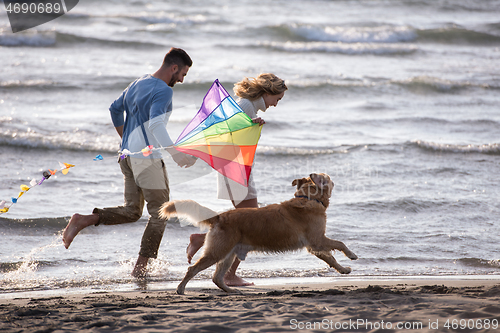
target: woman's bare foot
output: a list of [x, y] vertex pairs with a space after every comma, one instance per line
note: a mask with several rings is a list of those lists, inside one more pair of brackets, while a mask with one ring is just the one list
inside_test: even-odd
[[255, 284], [244, 280], [240, 277], [236, 275], [236, 271], [241, 261], [237, 258], [236, 257], [231, 267], [226, 273], [224, 277], [224, 283], [228, 286], [250, 286]]
[[188, 262], [190, 264], [193, 257], [196, 253], [203, 245], [205, 241], [205, 238], [206, 234], [192, 234], [190, 237], [190, 242], [186, 250]]
[[71, 218], [68, 224], [63, 232], [63, 242], [66, 249], [68, 249], [74, 238], [81, 230], [91, 225], [95, 225], [99, 219], [99, 215], [95, 214], [87, 215], [81, 215], [76, 212]]
[[252, 282], [248, 282], [244, 280], [240, 277], [233, 274], [229, 274], [229, 273], [224, 276], [224, 283], [228, 286], [251, 286], [255, 284]]

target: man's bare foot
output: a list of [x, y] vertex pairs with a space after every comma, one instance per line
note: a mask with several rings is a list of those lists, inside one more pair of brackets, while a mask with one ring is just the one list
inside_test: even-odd
[[224, 283], [228, 286], [250, 286], [254, 285], [254, 283], [245, 281], [241, 277], [231, 274], [226, 274], [224, 278]]
[[95, 225], [98, 221], [100, 217], [96, 214], [86, 215], [82, 215], [75, 213], [71, 218], [68, 224], [63, 232], [63, 242], [66, 249], [68, 249], [74, 238], [81, 230], [91, 225]]
[[203, 245], [205, 241], [205, 238], [206, 234], [192, 234], [190, 237], [190, 242], [186, 250], [188, 262], [190, 264], [193, 257], [196, 253]]
[[149, 259], [149, 258], [139, 255], [135, 266], [131, 274], [133, 277], [138, 278], [145, 278], [147, 275], [147, 266]]

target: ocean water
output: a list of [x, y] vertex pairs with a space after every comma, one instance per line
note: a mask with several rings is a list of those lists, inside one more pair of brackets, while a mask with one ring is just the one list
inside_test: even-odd
[[[432, 276], [500, 277], [499, 223], [500, 125], [500, 1], [484, 0], [257, 1], [103, 1], [86, 0], [60, 18], [28, 31], [12, 34], [2, 3], [0, 11], [0, 199], [10, 204], [11, 197], [17, 197], [21, 185], [41, 179], [43, 171], [60, 168], [58, 162], [74, 164], [67, 175], [59, 173], [27, 192], [0, 217], [0, 293], [4, 295], [37, 291], [119, 290], [160, 288], [180, 281], [188, 266], [185, 255], [189, 235], [198, 229], [168, 224], [158, 259], [151, 263], [148, 281], [137, 282], [129, 275], [136, 260], [147, 215], [131, 225], [89, 227], [80, 233], [67, 251], [62, 245], [61, 233], [73, 212], [90, 213], [94, 207], [116, 206], [123, 202], [122, 176], [116, 162], [119, 142], [108, 113], [108, 106], [135, 77], [154, 72], [171, 46], [184, 48], [195, 62], [184, 82], [174, 87], [174, 111], [167, 129], [175, 139], [197, 111], [206, 92], [217, 78], [232, 95], [232, 85], [244, 77], [269, 71], [286, 80], [289, 89], [278, 106], [267, 111], [253, 171], [261, 206], [287, 200], [293, 195], [292, 180], [317, 172], [327, 172], [336, 184], [328, 211], [327, 236], [345, 242], [361, 259], [351, 262], [338, 252], [335, 258], [354, 269], [349, 278]], [[240, 276], [263, 284], [274, 279], [346, 279], [304, 250], [284, 255], [251, 254], [240, 266]], [[229, 202], [216, 199], [216, 172], [182, 182], [170, 168], [172, 199], [193, 199], [220, 212], [231, 208]], [[212, 267], [196, 277], [199, 284], [210, 280]], [[105, 157], [101, 162], [92, 160], [99, 154]]]

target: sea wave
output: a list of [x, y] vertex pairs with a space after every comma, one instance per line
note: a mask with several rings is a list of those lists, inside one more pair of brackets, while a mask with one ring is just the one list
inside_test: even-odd
[[30, 30], [13, 34], [4, 30], [0, 30], [0, 46], [23, 46], [44, 47], [55, 46], [57, 39], [57, 33], [54, 31], [39, 31], [32, 29]]
[[69, 217], [38, 218], [18, 219], [13, 219], [0, 217], [0, 229], [4, 232], [7, 230], [16, 230], [16, 233], [23, 229], [29, 229], [33, 230], [38, 229], [43, 229], [62, 230], [67, 224], [69, 220]]
[[[5, 273], [14, 272], [19, 270], [22, 269], [23, 265], [26, 266], [26, 262], [1, 262], [0, 265], [0, 273], [5, 274]], [[39, 269], [47, 267], [51, 267], [56, 266], [56, 263], [48, 261], [45, 261], [35, 260], [30, 262], [29, 261], [29, 266], [32, 270]]]
[[471, 89], [488, 90], [499, 90], [500, 86], [495, 82], [481, 82], [452, 80], [439, 78], [430, 76], [420, 76], [399, 80], [392, 80], [388, 78], [373, 77], [355, 78], [340, 75], [336, 77], [309, 79], [293, 79], [287, 80], [287, 86], [292, 87], [300, 87], [299, 93], [304, 92], [309, 95], [309, 90], [316, 91], [322, 89], [327, 90], [346, 90], [350, 91], [369, 90], [379, 90], [392, 92], [401, 88], [415, 94], [448, 94], [459, 93], [465, 90]]
[[292, 37], [296, 39], [310, 41], [336, 42], [353, 43], [393, 43], [414, 41], [417, 37], [416, 30], [408, 26], [398, 26], [384, 25], [371, 27], [361, 26], [329, 26], [305, 24], [287, 24], [270, 28], [281, 31], [283, 35]]
[[394, 212], [394, 211], [410, 213], [418, 213], [427, 210], [433, 211], [434, 210], [454, 203], [448, 201], [430, 200], [420, 199], [412, 197], [403, 197], [392, 200], [381, 200], [362, 202], [353, 203], [352, 205], [356, 206], [358, 210], [359, 209], [367, 211], [386, 212]]
[[323, 155], [338, 154], [347, 153], [354, 146], [341, 146], [329, 148], [323, 147], [313, 147], [307, 148], [275, 146], [257, 146], [257, 154], [260, 154], [268, 156], [284, 156], [282, 155], [291, 156], [296, 156], [319, 155]]
[[484, 268], [489, 268], [500, 269], [500, 259], [491, 260], [476, 258], [461, 258], [455, 261], [463, 265], [471, 267]]
[[348, 43], [382, 43], [386, 44], [416, 42], [429, 42], [447, 44], [483, 44], [500, 43], [500, 36], [490, 32], [491, 25], [485, 27], [483, 32], [481, 27], [476, 30], [455, 24], [448, 24], [440, 28], [426, 29], [420, 29], [405, 25], [393, 25], [385, 24], [373, 26], [342, 26], [303, 24], [297, 24], [293, 23], [267, 27], [276, 34], [277, 33], [280, 37], [295, 41], [337, 42]]
[[[21, 129], [9, 128], [7, 129], [2, 129], [0, 133], [0, 145], [28, 148], [59, 150], [61, 149], [75, 151], [97, 151], [111, 153], [116, 153], [118, 149], [118, 144], [115, 137], [100, 135], [87, 131], [81, 130], [77, 132], [55, 132], [46, 134], [35, 131], [31, 129]], [[0, 122], [4, 122], [7, 118], [1, 118]]]
[[211, 19], [206, 15], [202, 14], [182, 14], [163, 11], [146, 12], [142, 11], [143, 12], [133, 13], [129, 15], [122, 15], [116, 17], [123, 18], [130, 18], [134, 19], [151, 24], [162, 23], [178, 25], [188, 25], [205, 24], [211, 22], [218, 22]]
[[493, 89], [498, 89], [498, 87], [490, 84], [467, 81], [455, 81], [429, 76], [417, 76], [419, 77], [414, 77], [404, 80], [395, 80], [390, 82], [403, 87], [414, 92], [422, 92], [420, 93], [430, 92], [449, 93], [458, 92], [464, 89], [470, 88]]
[[[52, 87], [58, 84], [54, 81], [50, 80], [39, 79], [37, 80], [18, 80], [0, 81], [0, 88], [3, 89], [27, 89], [25, 88], [46, 89]], [[63, 88], [69, 88], [67, 87], [60, 87]]]
[[500, 44], [500, 36], [486, 32], [471, 30], [452, 23], [452, 25], [440, 28], [419, 30], [417, 31], [419, 41], [430, 42], [445, 44], [462, 44], [481, 45]]
[[164, 45], [161, 44], [130, 39], [131, 40], [117, 39], [105, 39], [94, 37], [86, 36], [82, 36], [73, 34], [57, 32], [56, 35], [56, 40], [57, 44], [69, 45], [73, 44], [78, 45], [91, 46], [89, 45], [110, 48], [130, 48], [134, 49], [139, 48], [164, 48]]
[[500, 155], [500, 143], [481, 144], [483, 145], [471, 144], [465, 144], [461, 145], [457, 144], [451, 144], [430, 142], [421, 140], [416, 140], [411, 143], [415, 145], [419, 148], [429, 151], [435, 151], [448, 153], [469, 154], [474, 153], [479, 154], [496, 155]]
[[[118, 21], [123, 23], [127, 20], [136, 20], [143, 23], [166, 23], [178, 25], [186, 25], [203, 24], [209, 22], [218, 22], [218, 16], [213, 16], [216, 18], [212, 18], [205, 13], [197, 13], [190, 11], [182, 12], [180, 7], [175, 11], [166, 11], [161, 3], [156, 4], [163, 8], [160, 10], [154, 9], [155, 3], [147, 3], [139, 4], [138, 2], [125, 4], [121, 3], [122, 8], [113, 3], [103, 4], [100, 2], [98, 4], [102, 10], [97, 11], [91, 6], [86, 8], [91, 9], [84, 13], [85, 7], [76, 7], [81, 11], [72, 11], [65, 14], [66, 19], [71, 19], [71, 21], [79, 20], [84, 24], [91, 24], [96, 21], [108, 21], [114, 24]], [[124, 24], [130, 25], [130, 21]], [[106, 8], [107, 4], [111, 7]]]
[[[259, 145], [257, 149], [257, 154], [272, 156], [296, 156], [319, 155], [344, 154], [359, 150], [359, 149], [380, 150], [400, 151], [404, 147], [410, 147], [414, 146], [421, 149], [454, 153], [476, 153], [492, 155], [500, 155], [500, 143], [477, 145], [471, 144], [467, 145], [445, 144], [441, 144], [419, 140], [406, 142], [390, 144], [345, 144], [333, 147], [294, 147], [272, 146], [267, 146]], [[416, 119], [425, 123], [434, 122], [433, 118]], [[446, 119], [441, 121], [445, 123]], [[403, 204], [407, 203], [405, 200]], [[464, 121], [464, 124], [468, 122]]]
[[[493, 132], [497, 131], [500, 127], [500, 123], [496, 121], [488, 119], [475, 119], [451, 120], [435, 117], [402, 117], [398, 118], [374, 120], [373, 119], [372, 124], [379, 124], [382, 126], [385, 124], [399, 124], [409, 126], [417, 125], [426, 126], [446, 126], [457, 131], [478, 132], [483, 132], [489, 130]], [[363, 120], [355, 120], [348, 123], [351, 124], [358, 124], [358, 126], [363, 124]]]
[[2, 81], [0, 78], [0, 89], [12, 91], [18, 90], [24, 92], [29, 90], [32, 91], [41, 91], [45, 92], [50, 91], [60, 91], [77, 90], [79, 89], [101, 91], [106, 90], [112, 90], [114, 91], [124, 89], [127, 85], [136, 78], [131, 77], [103, 75], [98, 76], [97, 81], [95, 75], [79, 75], [78, 79], [58, 77], [57, 81], [53, 80], [41, 79], [34, 80], [30, 79], [24, 80], [10, 80]]
[[418, 49], [417, 45], [403, 44], [405, 45], [382, 43], [355, 43], [333, 42], [295, 42], [291, 41], [283, 42], [266, 41], [255, 44], [258, 47], [263, 47], [275, 50], [289, 52], [319, 52], [334, 53], [352, 55], [363, 55], [367, 54], [380, 55], [402, 55], [415, 53]]
[[150, 42], [146, 42], [139, 40], [109, 39], [104, 39], [100, 38], [53, 31], [44, 31], [33, 29], [13, 34], [0, 31], [0, 46], [15, 47], [25, 46], [36, 47], [51, 47], [65, 45], [82, 45], [87, 47], [92, 46], [96, 46], [110, 48], [164, 48], [164, 45]]
[[[287, 87], [300, 88], [300, 90], [309, 89], [317, 90], [318, 89], [354, 88], [371, 87], [381, 84], [385, 84], [386, 85], [392, 83], [387, 79], [380, 80], [360, 79], [341, 76], [330, 78], [298, 79], [287, 79], [286, 81]], [[198, 94], [205, 94], [213, 83], [213, 81], [205, 80], [195, 80], [191, 81], [185, 82], [182, 85], [176, 86], [177, 91], [184, 91], [195, 92]], [[232, 96], [235, 97], [232, 89], [236, 81], [224, 81], [220, 82]]]

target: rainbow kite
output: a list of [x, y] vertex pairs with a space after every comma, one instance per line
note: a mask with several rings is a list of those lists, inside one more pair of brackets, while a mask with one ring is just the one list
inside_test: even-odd
[[247, 187], [256, 149], [262, 128], [259, 124], [253, 123], [251, 119], [239, 106], [223, 87], [216, 79], [205, 96], [200, 110], [182, 132], [174, 145], [176, 150], [202, 159], [221, 174]]

